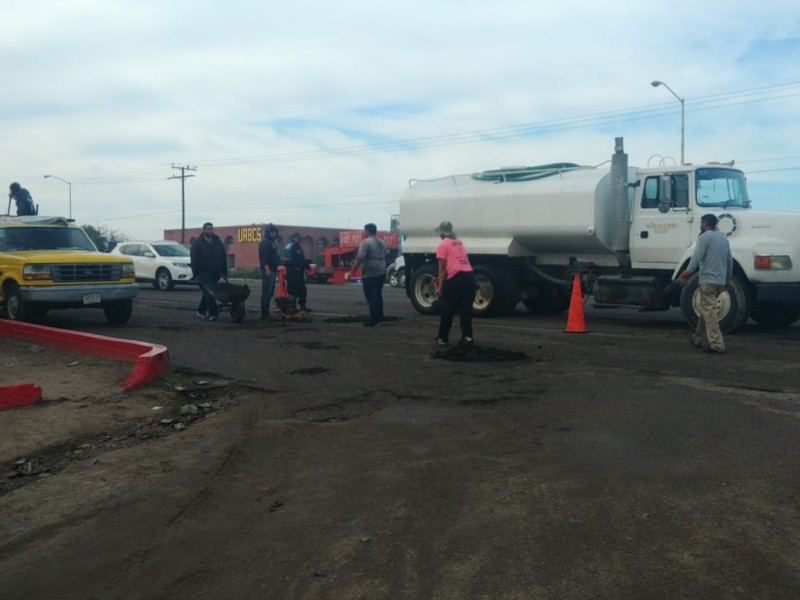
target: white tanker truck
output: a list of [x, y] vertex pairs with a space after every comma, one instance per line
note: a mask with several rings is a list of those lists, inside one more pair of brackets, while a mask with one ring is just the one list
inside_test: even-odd
[[610, 166], [586, 167], [568, 163], [488, 171], [471, 175], [456, 175], [433, 180], [413, 180], [400, 200], [400, 225], [403, 232], [407, 293], [417, 311], [428, 315], [434, 312], [434, 279], [437, 275], [435, 252], [439, 239], [433, 230], [441, 220], [450, 220], [469, 252], [479, 286], [473, 308], [476, 317], [512, 312], [520, 301], [533, 313], [559, 312], [567, 309], [574, 273], [580, 274], [582, 289], [593, 295], [595, 306], [627, 306], [655, 312], [680, 306], [689, 325], [696, 325], [697, 273], [683, 286], [665, 289], [688, 263], [698, 234], [701, 215], [713, 212], [719, 219], [718, 229], [729, 237], [734, 263], [734, 276], [727, 292], [720, 297], [720, 324], [724, 333], [735, 330], [752, 318], [763, 325], [786, 326], [800, 319], [800, 214], [752, 210], [744, 173], [728, 163], [669, 165], [643, 169], [628, 166], [621, 138], [617, 138]]

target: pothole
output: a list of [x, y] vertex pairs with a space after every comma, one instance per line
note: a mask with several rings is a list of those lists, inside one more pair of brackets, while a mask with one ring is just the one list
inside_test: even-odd
[[436, 350], [431, 355], [432, 358], [452, 361], [482, 363], [531, 360], [531, 357], [525, 353], [508, 349], [477, 345], [471, 346], [457, 345], [455, 346]]

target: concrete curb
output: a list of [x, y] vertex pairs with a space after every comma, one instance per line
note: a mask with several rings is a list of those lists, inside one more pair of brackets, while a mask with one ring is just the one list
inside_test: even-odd
[[136, 389], [156, 379], [170, 369], [170, 360], [168, 350], [165, 346], [139, 341], [114, 338], [106, 336], [60, 329], [46, 326], [7, 320], [0, 320], [0, 337], [25, 340], [45, 345], [108, 359], [135, 363], [126, 381], [122, 384], [125, 390]]

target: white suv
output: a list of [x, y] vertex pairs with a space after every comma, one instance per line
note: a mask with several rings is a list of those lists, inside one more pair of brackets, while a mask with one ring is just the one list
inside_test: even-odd
[[176, 284], [190, 283], [196, 285], [196, 281], [191, 281], [192, 275], [190, 264], [190, 251], [186, 246], [174, 241], [127, 241], [118, 243], [111, 253], [130, 257], [134, 261], [136, 281], [151, 282], [154, 288], [164, 291], [172, 290]]

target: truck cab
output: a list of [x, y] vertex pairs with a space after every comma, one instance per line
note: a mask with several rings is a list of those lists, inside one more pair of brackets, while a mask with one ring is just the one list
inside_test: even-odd
[[134, 266], [130, 258], [98, 252], [92, 241], [83, 230], [67, 218], [36, 216], [0, 217], [0, 302], [8, 319], [24, 321], [43, 316], [49, 309], [70, 308], [98, 308], [103, 310], [108, 321], [113, 324], [126, 324], [132, 313], [133, 299], [137, 294]]

